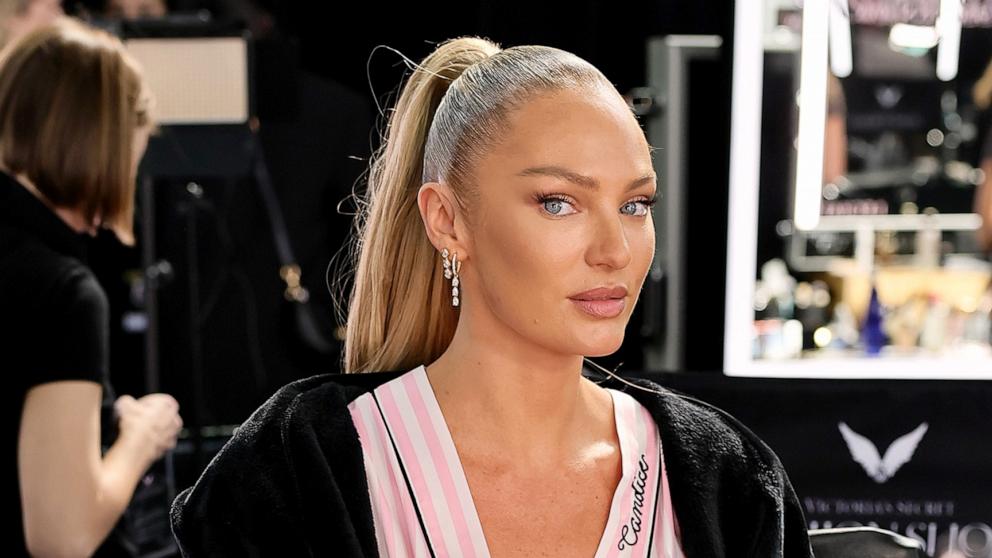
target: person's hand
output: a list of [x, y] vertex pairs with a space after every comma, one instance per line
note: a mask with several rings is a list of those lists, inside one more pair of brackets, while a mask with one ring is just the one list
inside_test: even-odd
[[167, 451], [175, 447], [178, 435], [183, 423], [178, 411], [180, 406], [172, 396], [156, 392], [137, 399], [127, 395], [122, 396], [117, 399], [114, 406], [117, 414], [120, 437], [142, 457], [150, 463], [158, 459]]
[[110, 0], [106, 5], [106, 16], [115, 19], [131, 20], [149, 18], [162, 18], [166, 16], [168, 11], [167, 4], [164, 0]]

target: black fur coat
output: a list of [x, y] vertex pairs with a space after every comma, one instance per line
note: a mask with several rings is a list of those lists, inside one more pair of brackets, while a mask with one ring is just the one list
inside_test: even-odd
[[[375, 557], [377, 550], [362, 451], [347, 405], [360, 395], [397, 376], [396, 372], [347, 375], [321, 375], [288, 384], [257, 410], [211, 462], [195, 485], [178, 496], [172, 506], [172, 528], [185, 557], [268, 556]], [[687, 558], [753, 557], [758, 558], [808, 558], [812, 556], [802, 510], [788, 478], [775, 454], [743, 425], [714, 407], [640, 379], [633, 382], [660, 391], [652, 394], [611, 380], [602, 385], [627, 392], [647, 407], [660, 427], [672, 503], [680, 525], [682, 546]]]

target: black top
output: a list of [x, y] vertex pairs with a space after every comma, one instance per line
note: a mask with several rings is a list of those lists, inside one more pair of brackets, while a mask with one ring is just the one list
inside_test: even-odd
[[[369, 374], [316, 376], [287, 385], [256, 411], [210, 463], [194, 487], [181, 493], [172, 505], [173, 531], [185, 557], [319, 556], [350, 557], [378, 556], [361, 446], [347, 406], [354, 398], [397, 376], [394, 372]], [[673, 506], [681, 532], [681, 544], [687, 558], [810, 558], [812, 554], [802, 509], [783, 467], [772, 451], [744, 426], [721, 410], [643, 380], [629, 380], [648, 390], [630, 388], [614, 379], [602, 385], [629, 393], [646, 407], [659, 425]]]
[[105, 294], [85, 264], [85, 246], [82, 237], [7, 173], [0, 172], [0, 369], [4, 386], [2, 390], [2, 443], [9, 477], [1, 482], [0, 504], [5, 512], [3, 544], [13, 555], [26, 555], [17, 468], [17, 444], [23, 406], [27, 392], [39, 384], [63, 380], [84, 380], [104, 384], [107, 375], [108, 349], [108, 304]]

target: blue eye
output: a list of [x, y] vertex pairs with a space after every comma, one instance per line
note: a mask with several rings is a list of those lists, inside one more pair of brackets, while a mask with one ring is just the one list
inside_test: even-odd
[[628, 215], [643, 216], [647, 214], [648, 210], [647, 206], [642, 202], [628, 202], [621, 208], [621, 212]]
[[[621, 209], [621, 213], [637, 216], [645, 216], [650, 212], [651, 208], [657, 202], [657, 196], [644, 200], [636, 200], [626, 203]], [[633, 212], [626, 211], [627, 209], [633, 207]]]
[[572, 207], [572, 203], [564, 197], [558, 196], [546, 196], [539, 200], [545, 210], [549, 215], [556, 216], [561, 216], [575, 213], [574, 207], [572, 211], [563, 211], [567, 208]]

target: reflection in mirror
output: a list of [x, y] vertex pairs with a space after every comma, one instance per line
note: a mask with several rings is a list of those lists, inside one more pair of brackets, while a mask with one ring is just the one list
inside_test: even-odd
[[805, 0], [764, 0], [763, 65], [752, 359], [763, 360], [881, 355], [901, 358], [990, 355], [992, 296], [987, 250], [992, 249], [992, 40], [992, 12], [984, 0]]

